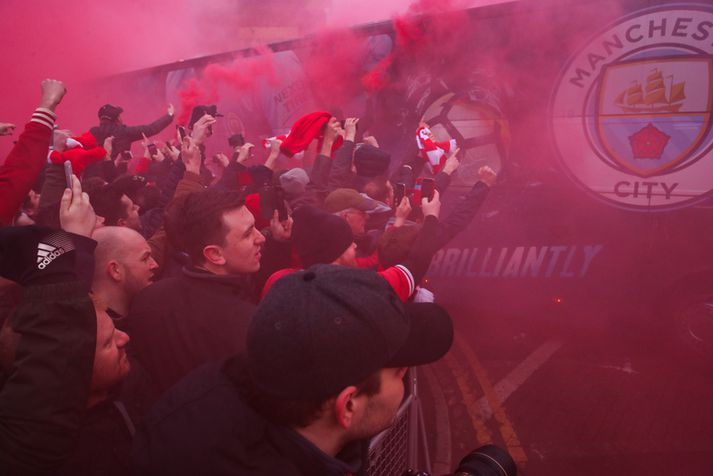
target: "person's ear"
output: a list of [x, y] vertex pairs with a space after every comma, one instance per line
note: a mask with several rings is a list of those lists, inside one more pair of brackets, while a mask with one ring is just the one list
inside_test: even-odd
[[206, 245], [203, 250], [203, 255], [208, 263], [216, 265], [225, 265], [226, 261], [222, 251], [222, 247], [215, 245]]
[[359, 404], [356, 399], [357, 389], [355, 386], [349, 386], [342, 390], [337, 396], [335, 400], [335, 415], [338, 423], [342, 428], [347, 429], [351, 426], [354, 421], [356, 413], [359, 409]]
[[110, 278], [115, 281], [121, 281], [123, 277], [122, 269], [119, 263], [116, 260], [112, 260], [106, 263], [106, 271]]

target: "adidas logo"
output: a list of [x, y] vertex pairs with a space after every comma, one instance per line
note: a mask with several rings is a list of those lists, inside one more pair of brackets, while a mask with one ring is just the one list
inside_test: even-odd
[[56, 247], [49, 244], [40, 242], [38, 245], [37, 258], [37, 265], [38, 269], [42, 270], [46, 268], [53, 260], [65, 253], [65, 249], [61, 247]]

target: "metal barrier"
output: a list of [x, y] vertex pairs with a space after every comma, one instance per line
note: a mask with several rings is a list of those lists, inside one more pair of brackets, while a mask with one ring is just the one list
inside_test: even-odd
[[367, 472], [367, 476], [398, 476], [410, 468], [431, 471], [431, 467], [421, 403], [418, 394], [416, 368], [410, 368], [407, 376], [406, 395], [398, 411], [394, 424], [386, 430], [372, 438], [369, 447], [369, 466]]

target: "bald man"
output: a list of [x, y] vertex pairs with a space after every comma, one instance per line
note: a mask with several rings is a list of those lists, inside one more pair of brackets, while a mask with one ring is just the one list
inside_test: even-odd
[[152, 282], [154, 271], [159, 267], [152, 257], [150, 248], [146, 241], [139, 233], [132, 229], [120, 226], [107, 226], [96, 230], [91, 237], [98, 242], [95, 252], [95, 269], [92, 287], [93, 294], [108, 307], [108, 313], [120, 328], [122, 318], [127, 315], [129, 307], [134, 296]]

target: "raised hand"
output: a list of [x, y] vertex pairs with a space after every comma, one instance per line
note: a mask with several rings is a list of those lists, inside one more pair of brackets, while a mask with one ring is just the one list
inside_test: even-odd
[[379, 146], [377, 139], [372, 135], [364, 135], [362, 139], [364, 143], [372, 146], [378, 148]]
[[90, 203], [88, 194], [82, 191], [81, 185], [79, 179], [73, 175], [72, 178], [72, 189], [66, 188], [61, 198], [59, 214], [61, 227], [64, 231], [87, 237], [90, 237], [97, 224], [97, 218], [93, 208]]
[[210, 126], [216, 122], [215, 118], [207, 114], [206, 114], [198, 120], [194, 125], [191, 135], [191, 137], [196, 144], [196, 145], [200, 145], [204, 143], [207, 138], [211, 135]]
[[429, 202], [427, 197], [423, 197], [421, 201], [421, 206], [424, 217], [431, 215], [437, 218], [439, 217], [441, 205], [440, 199], [440, 195], [438, 190], [434, 190], [433, 199]]
[[282, 221], [279, 220], [279, 215], [277, 210], [275, 210], [271, 219], [270, 224], [271, 234], [274, 239], [279, 242], [285, 242], [289, 240], [292, 232], [293, 220], [290, 215], [286, 220]]
[[456, 157], [460, 150], [460, 148], [456, 148], [455, 150], [450, 153], [444, 164], [442, 171], [450, 176], [460, 165], [460, 160]]
[[480, 180], [485, 183], [488, 187], [492, 187], [496, 183], [497, 179], [497, 173], [493, 169], [488, 166], [483, 166], [479, 168], [478, 173]]
[[104, 140], [103, 147], [106, 151], [106, 155], [105, 157], [106, 159], [110, 159], [112, 154], [114, 137], [113, 136], [109, 136]]
[[15, 124], [9, 123], [0, 123], [0, 136], [7, 135], [11, 135], [15, 128], [16, 128]]
[[196, 174], [200, 174], [201, 157], [201, 153], [197, 143], [192, 138], [187, 136], [183, 141], [181, 151], [181, 158], [186, 168], [186, 171], [191, 172]]
[[242, 163], [248, 159], [251, 155], [251, 152], [254, 147], [254, 144], [247, 142], [240, 146], [238, 150], [237, 162]]
[[221, 153], [218, 153], [213, 156], [214, 161], [220, 165], [221, 167], [226, 168], [229, 164], [230, 163], [229, 159], [225, 154]]
[[359, 123], [359, 118], [346, 118], [344, 128], [345, 134], [344, 139], [347, 141], [354, 141], [356, 136], [357, 127], [358, 121]]
[[395, 211], [395, 221], [394, 226], [398, 227], [403, 225], [410, 214], [412, 210], [409, 198], [405, 196], [401, 200]]
[[61, 101], [67, 91], [65, 86], [61, 81], [52, 79], [45, 79], [41, 84], [41, 90], [42, 92], [39, 106], [54, 111], [56, 107]]

